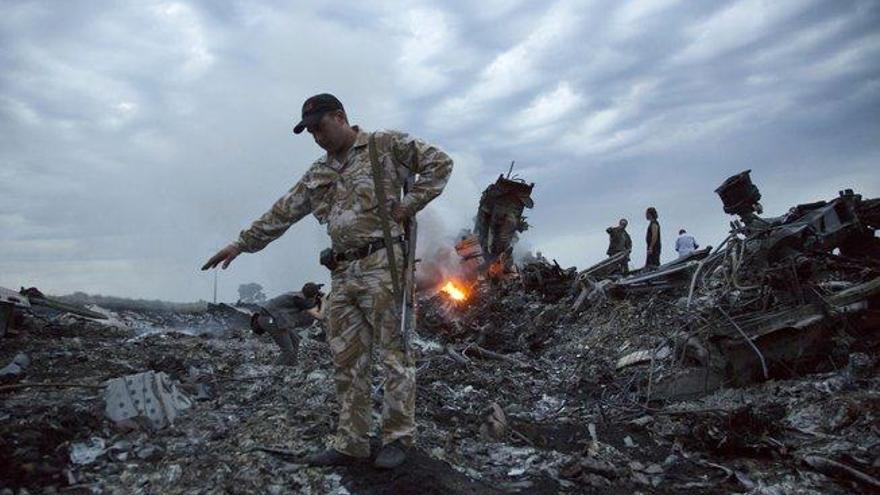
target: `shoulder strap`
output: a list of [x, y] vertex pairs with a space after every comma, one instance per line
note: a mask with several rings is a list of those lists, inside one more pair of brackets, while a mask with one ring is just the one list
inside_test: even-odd
[[375, 132], [369, 136], [368, 144], [370, 161], [372, 166], [372, 173], [375, 191], [378, 202], [378, 210], [381, 221], [385, 246], [389, 263], [389, 269], [391, 273], [392, 286], [396, 302], [401, 295], [393, 242], [391, 235], [387, 199], [384, 188], [383, 171], [379, 162], [375, 139]]

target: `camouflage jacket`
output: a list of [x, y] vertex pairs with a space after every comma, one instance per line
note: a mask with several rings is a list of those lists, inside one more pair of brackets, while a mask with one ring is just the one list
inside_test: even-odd
[[632, 241], [627, 231], [619, 226], [606, 228], [606, 231], [610, 237], [609, 246], [606, 253], [607, 255], [612, 256], [617, 253], [624, 251], [631, 251], [632, 247]]
[[[358, 133], [354, 144], [341, 161], [331, 158], [327, 154], [315, 161], [302, 178], [263, 215], [240, 234], [237, 244], [245, 253], [259, 251], [307, 214], [312, 213], [320, 223], [327, 226], [334, 250], [346, 250], [360, 247], [372, 240], [382, 238], [382, 227], [374, 185], [368, 147], [370, 133], [363, 132], [354, 126]], [[380, 164], [384, 169], [385, 190], [389, 201], [398, 203], [413, 215], [443, 191], [453, 167], [451, 158], [436, 147], [403, 133], [394, 131], [374, 132]], [[399, 197], [408, 174], [418, 174], [415, 184], [405, 197]], [[402, 227], [389, 218], [393, 237], [402, 234]]]

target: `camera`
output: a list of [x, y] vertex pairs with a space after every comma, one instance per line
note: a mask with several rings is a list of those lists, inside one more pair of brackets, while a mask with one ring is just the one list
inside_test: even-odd
[[327, 248], [321, 251], [319, 261], [322, 266], [324, 266], [330, 270], [334, 270], [338, 265], [334, 251], [330, 248]]

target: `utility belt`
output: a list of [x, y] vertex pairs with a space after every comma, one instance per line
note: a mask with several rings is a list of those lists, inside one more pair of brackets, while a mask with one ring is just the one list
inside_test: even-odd
[[[324, 249], [320, 254], [320, 264], [326, 267], [332, 271], [342, 262], [359, 260], [368, 256], [386, 247], [383, 238], [375, 239], [360, 247], [342, 251], [336, 251], [331, 248]], [[392, 238], [392, 242], [401, 243], [405, 242], [403, 235]]]

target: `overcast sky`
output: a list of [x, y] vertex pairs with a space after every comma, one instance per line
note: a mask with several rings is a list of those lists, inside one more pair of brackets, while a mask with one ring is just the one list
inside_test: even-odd
[[[182, 301], [210, 298], [213, 276], [197, 269], [293, 184], [321, 152], [308, 136], [290, 133], [305, 97], [327, 91], [339, 96], [353, 121], [366, 129], [397, 128], [436, 143], [454, 157], [455, 169], [447, 191], [420, 216], [429, 245], [471, 223], [481, 190], [516, 159], [518, 175], [536, 184], [529, 229], [522, 242], [567, 266], [585, 267], [602, 258], [608, 243], [604, 228], [627, 216], [636, 249], [634, 264], [644, 263], [644, 207], [656, 206], [663, 229], [664, 260], [672, 259], [676, 230], [686, 227], [704, 246], [723, 239], [729, 221], [713, 191], [727, 176], [748, 168], [762, 191], [767, 214], [780, 214], [793, 204], [831, 198], [848, 186], [868, 196], [880, 196], [880, 6], [877, 1], [744, 0], [736, 1], [528, 1], [366, 2], [230, 2], [22, 2], [3, 0], [0, 26], [0, 286], [35, 286], [56, 295], [75, 291]], [[221, 299], [235, 300], [239, 283], [256, 281], [271, 295], [300, 286], [306, 279], [329, 279], [316, 256], [330, 241], [310, 216], [260, 253], [241, 256], [220, 278]]]

